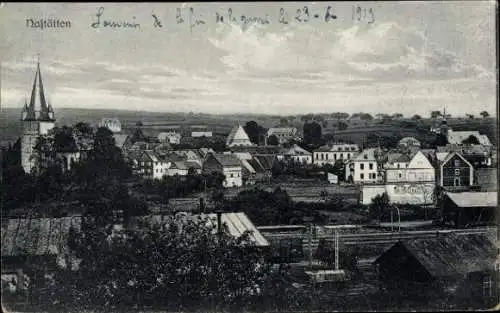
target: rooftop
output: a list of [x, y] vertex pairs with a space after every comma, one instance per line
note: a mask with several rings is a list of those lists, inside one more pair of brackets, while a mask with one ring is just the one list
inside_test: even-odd
[[486, 235], [457, 235], [450, 234], [432, 238], [423, 238], [404, 241], [402, 243], [412, 254], [426, 269], [432, 276], [437, 277], [462, 276], [474, 272], [479, 272], [492, 269], [496, 255], [493, 243], [488, 238]]
[[81, 217], [65, 217], [61, 218], [44, 218], [22, 219], [6, 219], [2, 220], [1, 235], [2, 245], [1, 251], [2, 257], [8, 256], [35, 255], [57, 255], [67, 248], [67, 241], [69, 237], [69, 231], [71, 227], [78, 229], [81, 227]]
[[222, 166], [227, 167], [241, 167], [241, 163], [239, 159], [235, 156], [231, 154], [226, 154], [216, 153], [212, 155], [215, 157], [215, 158]]
[[451, 200], [459, 207], [496, 207], [498, 202], [497, 201], [497, 192], [465, 192], [455, 193], [447, 192], [446, 194], [449, 198]]

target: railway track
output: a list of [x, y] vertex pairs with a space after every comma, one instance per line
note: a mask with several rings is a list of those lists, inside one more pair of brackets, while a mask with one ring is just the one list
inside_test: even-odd
[[[465, 229], [441, 230], [404, 231], [398, 232], [387, 232], [347, 234], [343, 234], [339, 233], [339, 242], [345, 245], [355, 245], [388, 244], [403, 240], [421, 238], [432, 238], [449, 234], [465, 235], [494, 233], [492, 231], [496, 231], [496, 227], [481, 227], [483, 228]], [[291, 238], [302, 239], [304, 245], [309, 245], [309, 239], [308, 234], [286, 232], [288, 233], [263, 234], [266, 238], [271, 241], [289, 239]], [[328, 242], [334, 242], [334, 236], [317, 236], [311, 240], [311, 247], [315, 249], [322, 238]]]

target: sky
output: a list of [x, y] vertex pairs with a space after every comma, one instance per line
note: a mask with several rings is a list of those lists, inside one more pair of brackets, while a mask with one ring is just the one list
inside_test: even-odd
[[[166, 3], [59, 3], [47, 4], [4, 3], [0, 8], [1, 107], [21, 107], [31, 91], [38, 54], [47, 97], [56, 111], [64, 107], [139, 110], [164, 112], [249, 113], [288, 115], [295, 114], [343, 112], [393, 113], [429, 115], [430, 110], [445, 110], [452, 115], [478, 114], [484, 110], [496, 115], [496, 86], [495, 1], [358, 2], [362, 12], [357, 16], [354, 2]], [[71, 27], [66, 29], [40, 29], [27, 27], [26, 19], [43, 19], [71, 21]], [[138, 23], [141, 27], [115, 29], [102, 26], [105, 21]], [[269, 19], [269, 24], [242, 23], [241, 16]], [[295, 19], [298, 9], [303, 10], [298, 16], [304, 18], [304, 5], [309, 13], [309, 22], [300, 22]], [[97, 28], [92, 27], [100, 6], [104, 8]], [[328, 6], [337, 18], [325, 21], [325, 11]], [[288, 24], [279, 23], [281, 7]], [[216, 12], [225, 18], [223, 23], [216, 23]], [[153, 14], [160, 20], [162, 27], [155, 27]], [[177, 10], [185, 22], [176, 23]], [[229, 7], [235, 20], [228, 20]]]

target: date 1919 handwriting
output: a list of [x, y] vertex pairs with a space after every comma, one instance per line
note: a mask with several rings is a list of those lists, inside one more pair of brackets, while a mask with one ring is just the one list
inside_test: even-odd
[[352, 20], [355, 21], [365, 21], [369, 24], [374, 23], [375, 19], [375, 16], [373, 8], [369, 8], [368, 11], [366, 7], [362, 8], [361, 6], [355, 5], [353, 6], [352, 15]]

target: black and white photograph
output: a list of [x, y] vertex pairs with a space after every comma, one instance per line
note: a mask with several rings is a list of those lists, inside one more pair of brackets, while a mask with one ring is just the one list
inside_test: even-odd
[[498, 206], [498, 3], [494, 0], [461, 1], [174, 2], [32, 3], [0, 2], [0, 113], [1, 303], [3, 312], [161, 313], [168, 312], [280, 312], [500, 311], [500, 238]]

